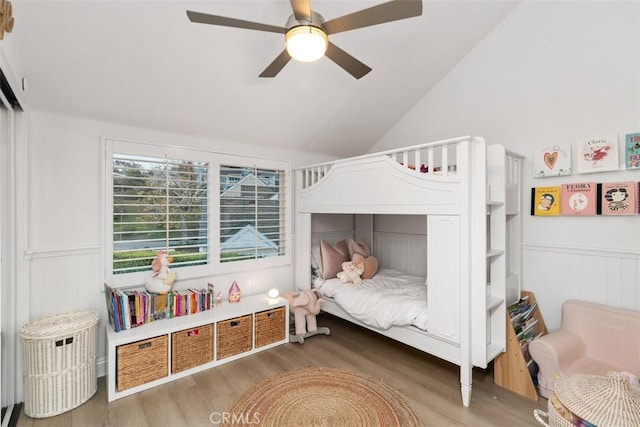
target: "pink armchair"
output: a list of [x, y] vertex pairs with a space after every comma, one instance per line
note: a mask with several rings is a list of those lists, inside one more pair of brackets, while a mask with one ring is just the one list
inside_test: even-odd
[[598, 304], [572, 300], [563, 303], [561, 328], [557, 331], [533, 340], [529, 346], [530, 354], [539, 367], [538, 379], [540, 395], [548, 398], [555, 389], [555, 382], [558, 377], [575, 373], [605, 375], [610, 370], [620, 371], [640, 375], [640, 312], [616, 308]]

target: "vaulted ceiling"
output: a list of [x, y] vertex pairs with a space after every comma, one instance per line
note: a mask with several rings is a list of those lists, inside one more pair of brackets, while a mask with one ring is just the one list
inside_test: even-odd
[[[60, 1], [14, 0], [15, 28], [3, 42], [18, 78], [26, 78], [29, 86], [25, 96], [29, 108], [223, 140], [311, 151], [341, 156], [365, 153], [514, 8], [516, 1], [462, 0], [423, 1], [423, 16], [331, 35], [331, 41], [374, 70], [358, 81], [325, 57], [314, 63], [291, 62], [274, 78], [258, 78], [259, 73], [284, 49], [284, 38], [280, 34], [190, 23], [186, 15], [186, 9], [284, 27], [292, 6], [288, 0], [178, 1], [129, 1], [109, 0]], [[379, 4], [385, 0], [311, 0], [311, 7], [327, 20]]]

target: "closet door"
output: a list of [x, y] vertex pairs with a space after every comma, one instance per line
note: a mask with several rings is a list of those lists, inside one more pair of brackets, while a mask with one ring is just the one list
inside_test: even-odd
[[[18, 383], [21, 377], [16, 364], [17, 343], [19, 338], [16, 325], [16, 310], [15, 249], [15, 192], [14, 188], [15, 160], [15, 134], [16, 116], [13, 105], [6, 95], [7, 84], [4, 75], [0, 73], [3, 83], [0, 93], [0, 308], [0, 326], [2, 338], [0, 342], [0, 398], [3, 409], [10, 409], [19, 399], [16, 393]], [[12, 412], [7, 410], [4, 417]]]
[[[8, 262], [10, 241], [9, 236], [9, 206], [10, 154], [11, 118], [12, 114], [11, 106], [0, 92], [0, 307], [2, 307], [0, 318], [1, 333], [3, 337], [10, 337], [15, 333], [9, 329], [10, 325], [11, 307], [10, 297], [11, 293], [10, 278], [9, 274], [10, 270]], [[9, 342], [3, 338], [0, 342], [0, 377], [1, 389], [0, 393], [3, 408], [13, 403], [10, 396], [9, 375], [12, 364]]]

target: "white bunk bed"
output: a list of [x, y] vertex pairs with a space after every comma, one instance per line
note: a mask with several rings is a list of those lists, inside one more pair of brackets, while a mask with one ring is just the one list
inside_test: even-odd
[[[309, 166], [296, 169], [295, 280], [297, 289], [307, 289], [311, 287], [310, 251], [312, 240], [311, 226], [313, 214], [393, 214], [426, 215], [427, 315], [427, 331], [410, 326], [381, 329], [363, 324], [329, 299], [323, 306], [323, 310], [460, 366], [461, 399], [464, 406], [470, 405], [472, 370], [474, 366], [483, 368], [505, 349], [506, 332], [505, 323], [506, 305], [518, 299], [520, 292], [520, 181], [522, 156], [508, 152], [500, 145], [487, 145], [482, 138], [462, 137]], [[375, 256], [376, 247], [372, 231], [369, 238]]]

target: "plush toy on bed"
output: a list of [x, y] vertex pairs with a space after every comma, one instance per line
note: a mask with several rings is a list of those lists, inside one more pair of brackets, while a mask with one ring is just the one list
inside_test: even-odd
[[364, 271], [364, 263], [355, 263], [352, 261], [342, 262], [342, 271], [337, 273], [337, 278], [341, 280], [341, 282], [346, 283], [352, 283], [355, 285], [361, 284], [362, 280], [361, 276]]

